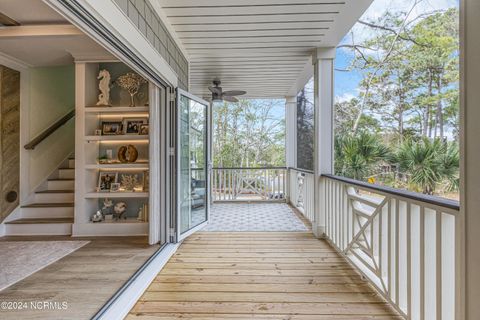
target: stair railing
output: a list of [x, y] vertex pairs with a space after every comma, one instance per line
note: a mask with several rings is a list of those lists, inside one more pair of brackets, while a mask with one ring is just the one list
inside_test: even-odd
[[57, 130], [64, 125], [71, 119], [75, 116], [75, 108], [69, 111], [69, 112], [59, 119], [57, 120], [47, 128], [39, 134], [28, 143], [23, 147], [28, 150], [32, 150], [39, 144], [52, 134]]

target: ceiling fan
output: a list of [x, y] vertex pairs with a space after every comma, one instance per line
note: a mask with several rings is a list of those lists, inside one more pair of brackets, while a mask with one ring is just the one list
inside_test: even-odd
[[212, 92], [212, 96], [211, 101], [214, 102], [220, 102], [224, 101], [233, 102], [237, 102], [239, 101], [235, 96], [243, 95], [246, 94], [246, 91], [236, 90], [226, 91], [224, 92], [220, 86], [222, 82], [218, 79], [214, 79], [213, 82], [214, 86], [209, 86], [208, 89]]

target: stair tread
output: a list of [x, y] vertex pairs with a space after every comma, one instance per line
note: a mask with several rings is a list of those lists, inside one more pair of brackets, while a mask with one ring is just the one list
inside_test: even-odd
[[63, 218], [23, 218], [10, 221], [9, 222], [5, 222], [5, 224], [45, 224], [66, 223], [73, 223], [74, 221], [73, 217], [65, 217]]
[[48, 179], [48, 181], [73, 181], [76, 179], [66, 178], [64, 179], [60, 178], [57, 178], [53, 179]]
[[74, 190], [41, 190], [43, 191], [37, 191], [36, 193], [46, 194], [53, 193], [51, 194], [66, 193], [74, 193]]
[[59, 203], [52, 202], [50, 203], [33, 203], [26, 205], [22, 206], [22, 208], [39, 208], [58, 207], [74, 207], [74, 203], [73, 202], [69, 202]]

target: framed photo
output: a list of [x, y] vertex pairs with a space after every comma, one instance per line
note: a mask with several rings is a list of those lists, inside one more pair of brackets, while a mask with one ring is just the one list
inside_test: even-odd
[[149, 124], [141, 124], [140, 126], [139, 135], [148, 135], [149, 133]]
[[137, 134], [139, 134], [141, 125], [149, 123], [147, 118], [124, 118], [123, 121], [123, 133], [126, 134], [132, 135]]
[[101, 134], [104, 135], [117, 135], [122, 133], [122, 121], [102, 121], [102, 125]]
[[120, 185], [122, 184], [115, 182], [113, 183], [111, 183], [110, 188], [110, 192], [119, 192], [120, 190]]
[[111, 190], [111, 187], [113, 183], [117, 183], [118, 176], [118, 172], [100, 172], [99, 175], [98, 184], [97, 189], [101, 192], [106, 192]]
[[95, 131], [95, 135], [98, 136], [102, 135], [102, 130], [100, 129], [96, 129]]
[[148, 170], [143, 172], [143, 182], [142, 191], [144, 192], [148, 192], [149, 190], [149, 172]]

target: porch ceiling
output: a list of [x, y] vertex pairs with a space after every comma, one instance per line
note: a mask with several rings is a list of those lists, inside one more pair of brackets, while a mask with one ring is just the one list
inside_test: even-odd
[[236, 89], [247, 91], [247, 97], [284, 97], [289, 94], [299, 78], [307, 79], [312, 75], [311, 54], [314, 48], [336, 46], [343, 37], [367, 8], [373, 0], [192, 0], [158, 0], [169, 23], [175, 31], [181, 43], [189, 56], [190, 66], [190, 92], [200, 96], [210, 96], [207, 88], [215, 77], [221, 78], [223, 89], [229, 90]]

